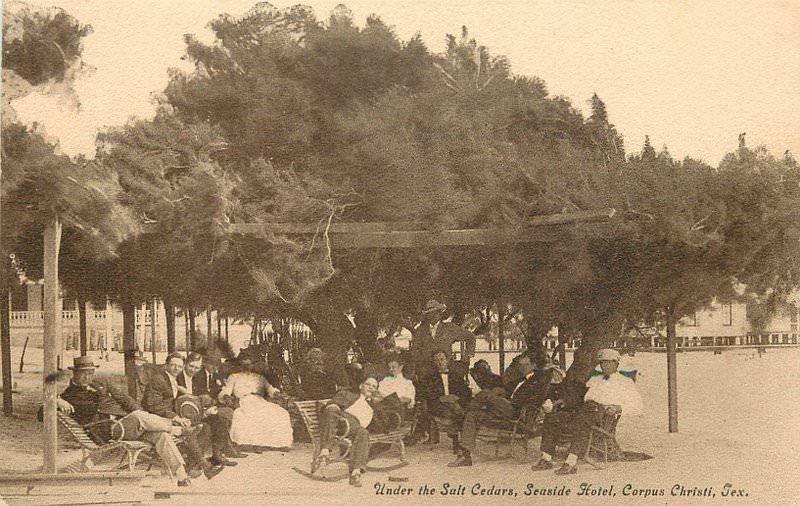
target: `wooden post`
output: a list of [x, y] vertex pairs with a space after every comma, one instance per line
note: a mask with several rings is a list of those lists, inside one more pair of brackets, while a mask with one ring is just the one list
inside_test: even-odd
[[44, 402], [43, 411], [43, 473], [56, 473], [57, 439], [57, 427], [56, 410], [58, 369], [57, 368], [57, 358], [61, 348], [58, 337], [58, 330], [61, 318], [61, 310], [59, 306], [59, 290], [58, 269], [60, 242], [62, 230], [62, 225], [56, 215], [48, 221], [44, 231], [44, 322], [43, 345], [43, 398]]
[[152, 364], [157, 364], [157, 357], [156, 322], [157, 302], [155, 298], [153, 298], [148, 300], [150, 313], [151, 325], [151, 337], [150, 335], [151, 342]]
[[24, 359], [26, 351], [30, 336], [26, 336], [25, 342], [24, 343], [22, 352], [20, 356], [19, 369], [19, 373], [22, 373], [24, 368]]
[[221, 341], [222, 339], [222, 332], [220, 314], [218, 309], [216, 312], [216, 316], [217, 332], [216, 337], [217, 341]]
[[668, 393], [668, 412], [669, 432], [672, 433], [678, 432], [677, 382], [676, 344], [676, 321], [673, 306], [669, 306], [666, 312], [667, 322], [667, 359]]
[[497, 329], [498, 337], [499, 365], [499, 369], [498, 373], [502, 375], [503, 371], [505, 371], [505, 356], [504, 321], [505, 308], [501, 300], [496, 303], [498, 316], [498, 325]]
[[86, 357], [88, 348], [87, 343], [87, 329], [86, 300], [80, 297], [77, 302], [78, 303], [79, 321], [79, 341], [80, 355]]
[[0, 306], [0, 350], [2, 356], [3, 415], [8, 416], [13, 415], [13, 401], [11, 365], [10, 317], [12, 289], [9, 287], [3, 290], [3, 300]]
[[226, 343], [229, 343], [229, 319], [226, 315], [225, 320], [225, 339]]

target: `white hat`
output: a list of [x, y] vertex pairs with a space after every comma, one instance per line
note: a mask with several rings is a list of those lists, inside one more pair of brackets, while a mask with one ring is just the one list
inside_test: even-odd
[[598, 361], [614, 361], [619, 362], [621, 357], [617, 351], [613, 349], [602, 349], [598, 352], [597, 357]]

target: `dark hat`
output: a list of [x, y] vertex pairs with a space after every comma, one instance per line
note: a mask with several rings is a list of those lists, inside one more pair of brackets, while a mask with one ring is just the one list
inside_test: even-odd
[[73, 366], [67, 368], [74, 371], [87, 370], [93, 370], [100, 366], [95, 365], [91, 358], [86, 356], [73, 357]]

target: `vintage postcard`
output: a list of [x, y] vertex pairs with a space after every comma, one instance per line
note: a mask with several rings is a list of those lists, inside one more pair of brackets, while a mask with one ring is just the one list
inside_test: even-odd
[[800, 3], [791, 0], [741, 1], [364, 0], [291, 2], [243, 0], [10, 0], [3, 3], [0, 217], [0, 347], [3, 411], [0, 421], [0, 504], [483, 504], [798, 504], [800, 405]]

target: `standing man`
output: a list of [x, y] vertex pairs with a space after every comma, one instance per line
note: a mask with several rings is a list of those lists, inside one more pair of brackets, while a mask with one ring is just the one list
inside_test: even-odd
[[447, 306], [435, 300], [429, 300], [422, 312], [422, 323], [414, 330], [414, 346], [417, 350], [415, 363], [417, 373], [423, 376], [430, 371], [432, 367], [431, 359], [436, 352], [441, 351], [445, 353], [448, 360], [452, 357], [452, 346], [454, 342], [463, 342], [466, 348], [465, 356], [460, 358], [469, 366], [469, 360], [475, 355], [476, 335], [454, 323], [443, 322]]
[[206, 398], [208, 400], [202, 404], [211, 406], [206, 408], [202, 419], [210, 428], [212, 451], [211, 464], [215, 466], [236, 466], [236, 462], [226, 459], [225, 453], [235, 454], [231, 446], [229, 433], [233, 417], [233, 409], [225, 406], [218, 406], [218, 397], [223, 385], [220, 376], [211, 372], [205, 366], [203, 357], [200, 353], [192, 352], [187, 357], [184, 368], [177, 376], [177, 383], [189, 395]]
[[[175, 424], [187, 428], [191, 426], [191, 421], [178, 415], [174, 410], [174, 403], [180, 392], [177, 377], [184, 368], [184, 360], [181, 355], [174, 353], [167, 356], [164, 372], [152, 377], [145, 388], [142, 404], [143, 408], [150, 413], [169, 419]], [[221, 472], [222, 466], [214, 466], [205, 459], [204, 449], [200, 444], [196, 435], [192, 433], [185, 437], [186, 447], [191, 460], [190, 475], [201, 469], [207, 479], [211, 479]]]
[[[73, 372], [70, 384], [57, 400], [58, 409], [71, 415], [79, 424], [84, 425], [114, 416], [120, 417], [124, 427], [136, 427], [139, 431], [139, 439], [153, 444], [159, 456], [178, 481], [178, 486], [187, 486], [189, 482], [183, 458], [172, 437], [183, 434], [186, 438], [191, 430], [172, 425], [172, 421], [143, 411], [136, 401], [111, 383], [96, 379], [94, 375], [96, 366], [88, 356], [74, 357], [74, 365], [68, 368]], [[92, 426], [92, 436], [100, 441], [109, 441], [110, 424], [100, 424]]]

